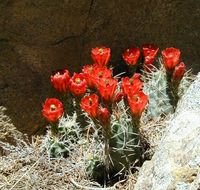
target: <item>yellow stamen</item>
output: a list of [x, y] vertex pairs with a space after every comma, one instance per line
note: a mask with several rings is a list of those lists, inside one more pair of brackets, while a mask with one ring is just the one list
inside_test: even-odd
[[50, 107], [51, 111], [52, 111], [56, 110], [56, 106], [53, 104], [51, 104]]
[[138, 101], [139, 99], [138, 95], [134, 95], [134, 97], [133, 97], [135, 101]]
[[103, 77], [103, 71], [100, 71], [98, 74], [99, 78]]
[[99, 50], [100, 55], [101, 54], [103, 54], [103, 49], [101, 47]]
[[75, 81], [78, 85], [79, 84], [81, 83], [81, 79], [80, 78], [76, 78]]
[[89, 105], [91, 106], [93, 102], [91, 98], [89, 98]]

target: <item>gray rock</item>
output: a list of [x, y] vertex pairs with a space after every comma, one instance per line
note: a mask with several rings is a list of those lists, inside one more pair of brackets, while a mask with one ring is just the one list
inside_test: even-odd
[[187, 92], [179, 103], [177, 110], [173, 117], [169, 122], [166, 128], [166, 131], [159, 145], [158, 149], [155, 153], [151, 161], [146, 161], [143, 165], [140, 171], [137, 183], [136, 182], [135, 190], [194, 190], [200, 189], [200, 123], [200, 74], [198, 74], [197, 78], [193, 84], [190, 87]]

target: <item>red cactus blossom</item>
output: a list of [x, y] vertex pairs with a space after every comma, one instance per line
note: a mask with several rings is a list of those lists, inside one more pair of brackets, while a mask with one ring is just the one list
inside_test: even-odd
[[48, 121], [53, 122], [57, 121], [63, 114], [64, 111], [62, 101], [61, 103], [58, 99], [54, 98], [48, 98], [50, 99], [46, 99], [45, 103], [43, 104], [43, 108], [42, 113], [43, 115]]
[[152, 65], [159, 50], [159, 48], [152, 44], [144, 44], [142, 47], [144, 59], [144, 62], [146, 70], [150, 70], [152, 69]]
[[82, 70], [83, 74], [84, 73], [86, 81], [87, 81], [88, 88], [93, 88], [94, 86], [92, 79], [92, 77], [91, 77], [93, 74], [95, 70], [95, 68], [98, 66], [95, 64], [91, 65], [85, 65]]
[[102, 124], [106, 125], [110, 123], [110, 115], [111, 115], [108, 109], [106, 108], [99, 108], [98, 113], [98, 117]]
[[55, 89], [59, 92], [67, 92], [69, 86], [69, 82], [70, 78], [69, 71], [65, 69], [61, 70], [60, 70], [53, 72], [53, 74], [51, 76], [51, 82]]
[[137, 62], [140, 56], [140, 49], [136, 47], [132, 47], [128, 49], [126, 49], [123, 53], [123, 58], [125, 62], [129, 65], [136, 65]]
[[164, 65], [167, 71], [168, 70], [170, 71], [173, 70], [180, 61], [180, 57], [181, 53], [179, 49], [171, 47], [170, 48], [166, 48], [166, 49], [162, 51], [162, 56]]
[[112, 76], [112, 69], [108, 69], [107, 67], [102, 67], [96, 66], [93, 71], [91, 75], [90, 74], [90, 79], [92, 82], [93, 87], [97, 87], [98, 81], [103, 78], [111, 78]]
[[98, 101], [98, 96], [95, 94], [91, 94], [91, 95], [83, 97], [81, 100], [80, 107], [81, 105], [81, 109], [88, 113], [88, 115], [92, 118], [96, 118], [97, 116], [97, 112], [99, 104]]
[[117, 93], [114, 98], [114, 102], [116, 103], [120, 102], [123, 98], [125, 94], [123, 94], [125, 93], [121, 91]]
[[97, 48], [93, 48], [91, 51], [91, 56], [94, 62], [98, 64], [100, 66], [107, 66], [108, 63], [110, 59], [111, 53], [111, 52], [110, 48], [104, 47], [95, 47]]
[[70, 90], [75, 96], [79, 96], [85, 94], [85, 93], [87, 89], [87, 84], [84, 74], [82, 73], [76, 74], [78, 73], [74, 73], [72, 78], [70, 80], [70, 84], [69, 86]]
[[136, 74], [138, 73], [134, 74], [132, 78], [127, 77], [123, 78], [122, 79], [122, 84], [121, 86], [123, 91], [125, 95], [129, 94], [129, 90], [130, 91], [133, 93], [138, 91], [142, 89], [143, 85], [143, 83], [140, 79], [140, 74]]
[[97, 88], [102, 98], [105, 102], [112, 102], [113, 100], [114, 95], [117, 85], [118, 81], [116, 79], [110, 78], [103, 78], [99, 80]]
[[148, 102], [148, 96], [146, 95], [141, 91], [140, 91], [136, 93], [129, 93], [127, 97], [128, 97], [128, 101], [131, 111], [133, 115], [133, 116], [138, 117], [140, 117], [146, 106]]
[[182, 62], [175, 68], [173, 75], [173, 80], [178, 81], [179, 81], [183, 78], [186, 68], [185, 64]]

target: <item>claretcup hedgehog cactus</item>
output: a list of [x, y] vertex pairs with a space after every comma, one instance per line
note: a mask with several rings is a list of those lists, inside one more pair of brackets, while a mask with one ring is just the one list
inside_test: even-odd
[[165, 72], [163, 67], [162, 66], [159, 70], [155, 68], [154, 71], [150, 72], [145, 72], [143, 77], [144, 83], [143, 91], [147, 94], [149, 98], [149, 102], [146, 114], [145, 116], [147, 121], [151, 119], [159, 119], [161, 116], [166, 115], [172, 112], [173, 110], [173, 108], [171, 104], [170, 105], [170, 100], [167, 93], [167, 82]]
[[[80, 135], [80, 130], [79, 125], [76, 120], [77, 118], [77, 116], [74, 112], [73, 116], [62, 117], [59, 122], [57, 127], [56, 134], [54, 131], [50, 130], [48, 132], [44, 141], [45, 146], [44, 146], [47, 150], [47, 151], [50, 155], [50, 157], [67, 157], [73, 149], [75, 142], [76, 144], [79, 139]], [[54, 132], [53, 134], [51, 133]]]
[[[73, 149], [75, 144], [80, 139], [80, 129], [76, 119], [79, 119], [82, 125], [82, 138], [86, 137], [84, 146], [88, 148], [89, 154], [85, 156], [85, 163], [87, 173], [96, 180], [100, 179], [106, 182], [112, 175], [124, 173], [141, 158], [143, 148], [140, 142], [141, 134], [140, 126], [141, 118], [145, 122], [152, 120], [159, 120], [160, 117], [165, 116], [174, 111], [178, 101], [190, 84], [190, 79], [185, 72], [185, 64], [180, 61], [180, 50], [176, 48], [168, 48], [162, 51], [162, 61], [158, 70], [153, 64], [159, 51], [158, 47], [152, 44], [146, 44], [142, 46], [143, 58], [140, 59], [140, 49], [135, 46], [124, 51], [123, 58], [127, 64], [129, 69], [128, 76], [120, 79], [114, 78], [112, 68], [108, 67], [111, 54], [110, 48], [102, 47], [93, 48], [91, 52], [93, 63], [83, 67], [81, 73], [74, 73], [72, 77], [67, 69], [57, 71], [52, 74], [51, 79], [52, 84], [57, 91], [65, 95], [73, 105], [74, 110], [76, 114], [72, 116], [63, 117], [64, 109], [68, 111], [68, 115], [71, 109], [65, 109], [72, 104], [63, 104], [57, 99], [53, 98], [49, 99], [44, 103], [42, 112], [44, 117], [51, 123], [51, 130], [48, 130], [45, 142], [45, 146], [51, 157], [68, 156]], [[135, 73], [144, 65], [144, 74], [142, 78], [139, 73]], [[85, 126], [84, 118], [88, 118], [89, 127]], [[138, 60], [144, 60], [143, 64], [138, 64]], [[94, 150], [91, 151], [91, 143]], [[80, 113], [81, 109], [85, 114]], [[84, 134], [87, 128], [87, 135]]]

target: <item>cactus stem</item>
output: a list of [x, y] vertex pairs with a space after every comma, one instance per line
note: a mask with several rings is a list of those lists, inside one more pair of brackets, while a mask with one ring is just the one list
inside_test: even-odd
[[172, 72], [168, 72], [166, 73], [167, 79], [167, 85], [168, 83], [167, 87], [167, 91], [170, 101], [170, 102], [174, 109], [176, 108], [177, 104], [179, 99], [178, 92], [179, 83], [174, 83], [172, 80]]
[[58, 123], [57, 122], [53, 123], [52, 121], [51, 126], [51, 132], [53, 136], [57, 136], [58, 132]]
[[132, 121], [133, 127], [135, 127], [139, 133], [140, 123], [140, 117], [138, 117], [132, 116]]
[[109, 140], [110, 142], [109, 138], [104, 137], [104, 147], [105, 145], [104, 150], [104, 155], [105, 169], [104, 179], [104, 183], [105, 185], [107, 180], [105, 179], [109, 178], [108, 174], [109, 175], [110, 156], [109, 157], [110, 153], [110, 148], [109, 144], [110, 144]]

